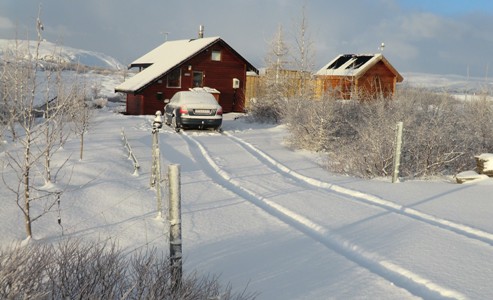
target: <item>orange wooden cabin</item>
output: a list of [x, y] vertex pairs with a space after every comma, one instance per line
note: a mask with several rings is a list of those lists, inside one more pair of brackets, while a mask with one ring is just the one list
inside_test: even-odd
[[396, 84], [404, 79], [382, 54], [366, 54], [362, 55], [348, 54], [340, 55], [319, 70], [315, 75], [318, 80], [322, 82], [322, 88], [324, 93], [334, 93], [335, 98], [344, 99], [353, 99], [357, 97], [371, 98], [382, 97], [390, 97], [395, 94]]

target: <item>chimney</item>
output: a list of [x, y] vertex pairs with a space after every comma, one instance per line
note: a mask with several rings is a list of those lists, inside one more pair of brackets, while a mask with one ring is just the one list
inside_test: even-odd
[[198, 37], [199, 39], [204, 37], [204, 26], [202, 25], [199, 26], [199, 30]]

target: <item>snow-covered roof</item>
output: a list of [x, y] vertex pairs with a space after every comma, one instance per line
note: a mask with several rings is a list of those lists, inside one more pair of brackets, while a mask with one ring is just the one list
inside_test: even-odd
[[174, 64], [178, 61], [184, 60], [201, 50], [218, 41], [221, 37], [208, 37], [210, 38], [191, 39], [183, 40], [167, 41], [131, 63], [132, 66], [146, 64], [165, 63]]
[[373, 66], [377, 63], [381, 61], [397, 76], [397, 81], [400, 82], [404, 79], [395, 69], [385, 58], [381, 53], [376, 54], [342, 54], [338, 56], [323, 67], [318, 71], [317, 71], [315, 75], [326, 76], [339, 76], [360, 77]]
[[115, 88], [115, 91], [122, 92], [134, 92], [140, 89], [150, 82], [160, 77], [174, 68], [181, 63], [208, 46], [220, 40], [220, 37], [209, 37], [211, 38], [192, 39], [171, 41], [167, 41], [131, 63], [131, 67], [142, 65], [149, 66]]
[[[236, 53], [233, 49], [218, 37], [208, 37], [210, 38], [189, 39], [185, 40], [167, 41], [131, 63], [130, 67], [142, 66], [146, 68], [121, 84], [115, 88], [115, 92], [135, 92], [141, 89], [151, 82], [161, 77], [204, 49], [220, 41], [224, 43]], [[247, 62], [250, 69], [257, 70]]]

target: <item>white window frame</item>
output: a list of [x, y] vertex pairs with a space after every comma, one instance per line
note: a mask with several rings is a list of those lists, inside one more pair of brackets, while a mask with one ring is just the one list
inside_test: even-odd
[[[181, 68], [178, 68], [168, 73], [167, 77], [167, 81], [166, 83], [168, 88], [181, 88]], [[179, 85], [175, 86], [170, 85], [170, 75], [174, 73], [174, 72], [178, 72], [178, 84]]]
[[212, 50], [211, 55], [211, 60], [214, 61], [221, 61], [221, 51], [219, 50]]

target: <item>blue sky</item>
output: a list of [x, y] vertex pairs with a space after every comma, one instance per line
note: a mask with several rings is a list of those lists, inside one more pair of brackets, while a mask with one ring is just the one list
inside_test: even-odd
[[430, 12], [442, 15], [460, 15], [466, 13], [475, 13], [482, 12], [486, 11], [493, 12], [493, 4], [491, 0], [414, 0], [416, 1], [408, 0], [399, 0], [398, 2], [403, 8], [408, 9], [416, 9]]
[[[311, 0], [189, 0], [174, 1], [152, 0], [43, 0], [41, 18], [45, 27], [44, 36], [47, 40], [65, 45], [104, 53], [112, 56], [127, 64], [162, 43], [165, 38], [165, 31], [169, 40], [195, 38], [200, 24], [205, 25], [205, 36], [220, 36], [248, 60], [258, 68], [263, 67], [268, 46], [279, 25], [283, 26], [287, 43], [292, 41], [303, 3], [307, 6], [308, 31], [316, 50], [313, 69], [317, 70], [340, 53], [375, 53], [382, 42], [386, 45], [384, 54], [400, 72], [419, 72], [439, 74], [452, 74], [488, 77], [493, 56], [493, 0], [347, 0], [343, 1]], [[40, 2], [35, 0], [0, 0], [0, 38], [8, 38], [34, 36], [34, 23]]]

